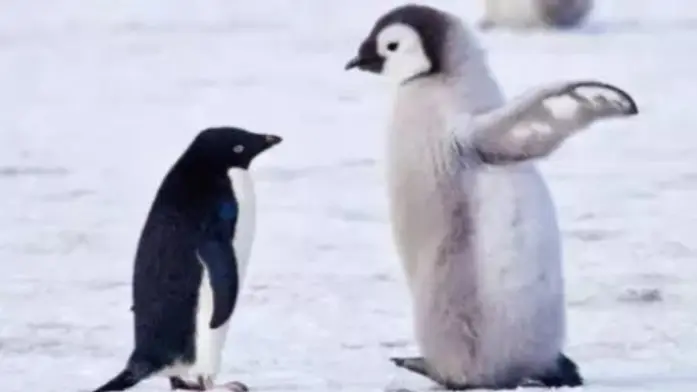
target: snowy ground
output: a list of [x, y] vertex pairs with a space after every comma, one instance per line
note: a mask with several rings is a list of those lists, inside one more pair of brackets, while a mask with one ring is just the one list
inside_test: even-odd
[[[230, 331], [221, 381], [241, 379], [257, 390], [292, 391], [377, 391], [397, 387], [427, 390], [432, 384], [393, 367], [387, 357], [415, 353], [405, 286], [390, 240], [382, 182], [383, 132], [387, 94], [378, 78], [342, 69], [377, 15], [398, 1], [335, 2], [322, 0], [217, 1], [129, 0], [94, 2], [79, 0], [4, 0], [0, 17], [0, 179], [3, 197], [0, 212], [0, 377], [3, 391], [84, 391], [97, 386], [120, 370], [131, 348], [130, 277], [135, 244], [146, 211], [162, 175], [198, 130], [209, 125], [232, 124], [284, 135], [286, 142], [257, 161], [259, 230], [247, 287]], [[565, 239], [569, 313], [568, 352], [580, 363], [592, 391], [694, 391], [697, 387], [697, 208], [697, 81], [697, 8], [692, 0], [603, 0], [588, 26], [579, 32], [521, 34], [494, 32], [483, 35], [492, 65], [509, 95], [550, 79], [597, 77], [621, 86], [636, 97], [643, 113], [636, 120], [606, 123], [574, 139], [542, 166], [556, 198]], [[475, 22], [481, 10], [479, 1], [429, 1]], [[154, 379], [137, 386], [141, 390], [167, 390], [166, 381]], [[656, 290], [661, 296], [643, 296], [639, 292]]]

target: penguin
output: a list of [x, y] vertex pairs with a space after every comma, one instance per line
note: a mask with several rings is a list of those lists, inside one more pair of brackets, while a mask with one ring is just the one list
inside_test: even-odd
[[484, 0], [484, 15], [479, 23], [479, 27], [484, 30], [502, 26], [513, 28], [542, 28], [569, 29], [579, 26], [587, 19], [593, 8], [594, 4], [593, 0]]
[[[212, 127], [200, 131], [163, 179], [153, 201], [140, 236], [135, 257], [132, 286], [135, 344], [124, 370], [93, 392], [120, 391], [130, 388], [146, 378], [157, 375], [168, 377], [171, 389], [204, 391], [214, 387], [214, 379], [220, 368], [221, 354], [229, 322], [237, 303], [248, 263], [255, 230], [255, 192], [248, 170], [253, 158], [283, 141], [280, 136], [254, 133], [237, 127]], [[235, 391], [246, 391], [247, 387], [238, 381], [226, 385]]]
[[395, 365], [426, 377], [448, 389], [511, 389], [534, 384], [548, 388], [584, 385], [578, 365], [564, 353], [566, 327], [560, 234], [553, 199], [535, 163], [557, 150], [566, 139], [600, 121], [635, 116], [639, 109], [631, 96], [616, 86], [595, 80], [561, 81], [534, 87], [507, 102], [486, 61], [486, 53], [470, 29], [455, 15], [426, 5], [407, 4], [392, 9], [380, 16], [345, 67], [387, 77], [395, 89], [387, 138], [387, 196], [392, 234], [408, 285], [412, 307], [413, 330], [420, 356], [390, 358]]

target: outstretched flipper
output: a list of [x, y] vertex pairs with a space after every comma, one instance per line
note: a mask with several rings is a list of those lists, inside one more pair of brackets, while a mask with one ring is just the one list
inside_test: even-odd
[[[637, 105], [629, 94], [614, 86], [596, 81], [573, 82], [559, 83], [533, 90], [515, 99], [503, 107], [476, 116], [473, 120], [470, 136], [466, 142], [475, 148], [485, 163], [498, 164], [513, 163], [547, 156], [559, 147], [563, 141], [572, 135], [599, 120], [632, 116], [638, 113]], [[572, 101], [570, 107], [556, 108], [548, 106], [548, 99], [567, 97]], [[595, 92], [581, 93], [586, 89], [595, 90]]]
[[238, 294], [239, 282], [236, 257], [231, 242], [233, 237], [237, 214], [237, 206], [234, 200], [223, 202], [203, 234], [203, 239], [197, 251], [200, 260], [205, 266], [209, 277], [213, 295], [213, 311], [209, 326], [212, 330], [218, 328], [228, 320], [234, 309]]

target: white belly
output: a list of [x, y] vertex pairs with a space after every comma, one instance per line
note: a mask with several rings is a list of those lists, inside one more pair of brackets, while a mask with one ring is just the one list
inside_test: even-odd
[[[520, 302], [536, 301], [525, 296], [507, 297], [509, 293], [525, 289], [543, 292], [542, 296], [561, 291], [561, 254], [559, 233], [554, 205], [546, 186], [538, 173], [532, 166], [521, 165], [517, 168], [491, 169], [477, 175], [475, 190], [476, 216], [476, 259], [487, 263], [479, 268], [481, 289], [495, 301], [510, 300], [519, 303], [512, 308], [520, 308], [524, 313], [525, 304]], [[540, 281], [541, 276], [548, 277]], [[492, 298], [502, 296], [507, 298]]]
[[[546, 369], [559, 353], [564, 335], [563, 278], [561, 272], [560, 245], [554, 207], [544, 182], [533, 166], [521, 165], [517, 167], [482, 169], [478, 172], [465, 174], [470, 178], [463, 179], [463, 195], [471, 208], [472, 236], [471, 250], [445, 258], [438, 252], [429, 252], [429, 237], [411, 235], [407, 242], [421, 244], [409, 252], [417, 255], [419, 263], [409, 280], [413, 293], [415, 329], [421, 352], [444, 377], [459, 382], [485, 382], [522, 365], [534, 370]], [[430, 259], [420, 253], [421, 249], [438, 256]], [[458, 228], [456, 222], [450, 222], [444, 228]], [[436, 232], [435, 226], [429, 226], [430, 232]]]
[[562, 268], [560, 236], [553, 202], [546, 186], [537, 171], [530, 165], [521, 165], [520, 170], [505, 169], [496, 174], [492, 173], [478, 176], [476, 193], [479, 200], [477, 215], [476, 253], [478, 262], [480, 299], [488, 320], [482, 343], [492, 357], [488, 358], [491, 364], [502, 364], [509, 360], [519, 364], [524, 364], [532, 369], [543, 369], [555, 359], [561, 348], [565, 332], [564, 291]]
[[241, 285], [246, 273], [248, 265], [255, 233], [256, 219], [256, 200], [253, 181], [248, 171], [236, 168], [230, 170], [228, 173], [233, 185], [233, 190], [238, 203], [238, 216], [236, 226], [235, 238], [233, 241], [233, 248], [235, 251], [238, 264], [238, 272]]
[[[229, 323], [229, 320], [218, 328], [213, 330], [209, 326], [213, 310], [213, 297], [208, 274], [204, 265], [200, 289], [196, 323], [196, 359], [188, 371], [189, 375], [196, 376], [200, 375], [213, 377], [219, 372], [222, 354]], [[235, 233], [235, 238], [231, 241], [236, 255], [238, 278], [239, 276], [238, 290], [241, 290], [245, 278], [255, 232], [255, 200], [254, 185], [248, 171], [240, 169], [231, 169], [228, 173], [232, 183], [233, 189], [238, 205], [238, 212]]]

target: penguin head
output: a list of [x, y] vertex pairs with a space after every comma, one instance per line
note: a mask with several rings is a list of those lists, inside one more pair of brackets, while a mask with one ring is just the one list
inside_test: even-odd
[[282, 142], [282, 138], [276, 135], [255, 133], [237, 127], [213, 127], [202, 130], [190, 145], [188, 154], [214, 168], [225, 170], [232, 168], [241, 168], [248, 169], [253, 159], [262, 152]]
[[419, 77], [440, 73], [442, 67], [444, 44], [450, 23], [448, 14], [428, 6], [409, 4], [392, 9], [382, 16], [375, 22], [370, 32], [360, 45], [357, 56], [346, 64], [345, 69], [357, 68], [364, 71], [384, 75], [394, 80], [399, 84]]

